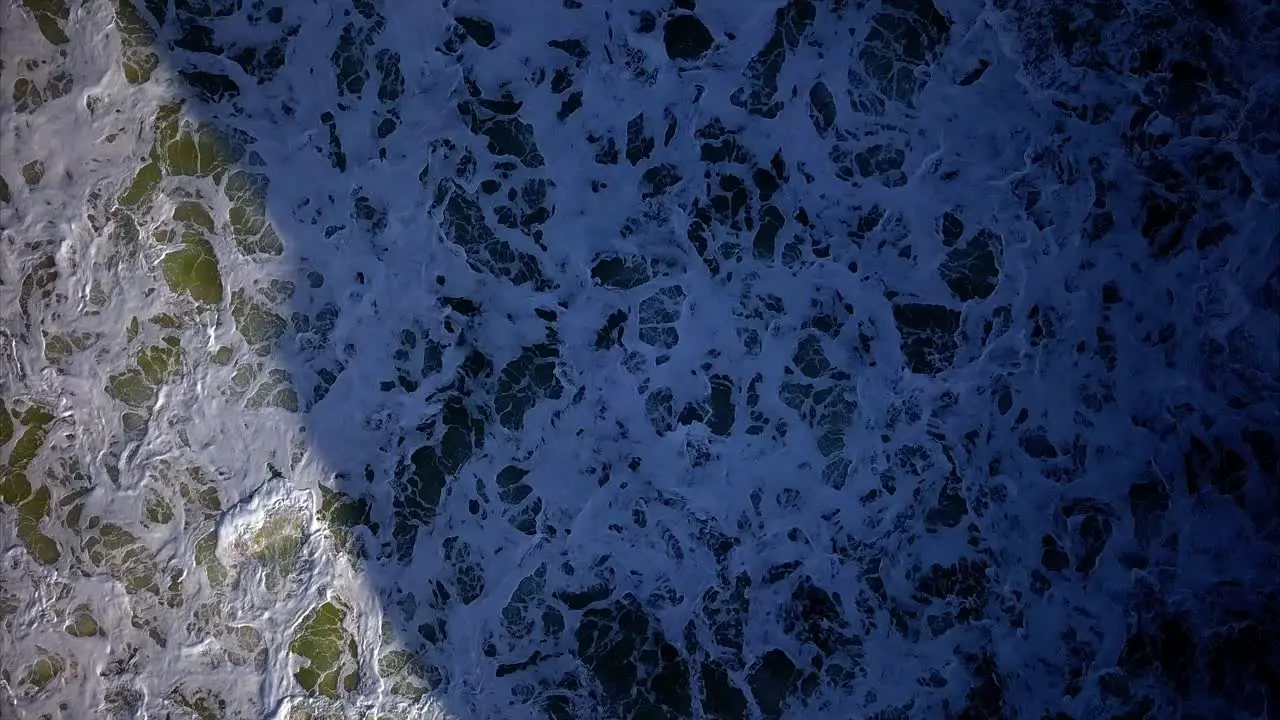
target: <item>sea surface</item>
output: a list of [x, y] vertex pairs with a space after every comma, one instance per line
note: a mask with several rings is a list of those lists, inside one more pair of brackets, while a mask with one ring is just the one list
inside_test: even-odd
[[1280, 714], [1280, 6], [1262, 1], [1161, 0], [9, 0], [0, 6], [0, 718], [597, 720], [1278, 719]]

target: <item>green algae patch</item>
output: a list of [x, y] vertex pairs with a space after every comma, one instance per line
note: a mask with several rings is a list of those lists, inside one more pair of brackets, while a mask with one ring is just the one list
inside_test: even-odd
[[66, 0], [23, 0], [23, 5], [32, 15], [42, 36], [51, 44], [56, 46], [68, 43], [69, 39], [61, 25], [69, 19], [69, 8]]
[[3, 399], [0, 399], [0, 446], [7, 444], [12, 439], [14, 429], [13, 420]]
[[251, 663], [259, 670], [265, 669], [267, 661], [267, 651], [264, 638], [258, 630], [249, 625], [226, 626], [221, 641], [229, 662], [237, 666], [245, 666]]
[[351, 530], [360, 526], [368, 527], [375, 536], [380, 526], [372, 521], [371, 504], [367, 499], [357, 499], [339, 491], [320, 484], [321, 502], [319, 517], [326, 528], [332, 543], [337, 547], [345, 551], [354, 559], [358, 559], [363, 548], [360, 537]]
[[[33, 405], [16, 416], [18, 422], [24, 429], [10, 450], [4, 466], [4, 474], [0, 476], [0, 502], [18, 509], [17, 535], [19, 540], [35, 560], [43, 565], [53, 565], [61, 559], [61, 553], [55, 540], [40, 531], [40, 524], [49, 516], [50, 492], [47, 486], [34, 487], [26, 472], [46, 442], [54, 416], [45, 406]], [[0, 445], [4, 445], [14, 434], [14, 419], [4, 405], [0, 405]]]
[[186, 478], [179, 486], [179, 492], [189, 512], [196, 510], [202, 510], [205, 518], [210, 519], [221, 513], [222, 509], [216, 479], [197, 466], [192, 466], [185, 469]]
[[288, 372], [282, 369], [273, 369], [268, 372], [266, 379], [257, 387], [252, 395], [245, 402], [246, 407], [251, 410], [257, 410], [267, 407], [273, 407], [294, 413], [298, 412], [300, 407], [297, 393], [291, 384], [291, 378]]
[[180, 203], [175, 207], [172, 217], [175, 222], [190, 224], [203, 228], [210, 232], [215, 232], [215, 224], [211, 214], [202, 203], [195, 201], [185, 201]]
[[22, 280], [18, 302], [19, 308], [28, 328], [30, 328], [31, 312], [31, 303], [33, 299], [41, 301], [50, 299], [56, 290], [55, 285], [59, 276], [56, 256], [47, 255], [38, 261]]
[[223, 193], [230, 202], [260, 210], [265, 207], [264, 203], [270, 184], [269, 177], [264, 174], [251, 172], [246, 170], [236, 170], [227, 177]]
[[109, 376], [106, 389], [109, 396], [133, 408], [149, 408], [154, 402], [157, 395], [154, 385], [149, 382], [141, 369], [131, 369], [121, 373]]
[[[54, 416], [44, 407], [35, 404], [18, 416], [18, 421], [25, 429], [14, 444], [7, 459], [7, 465], [0, 479], [0, 502], [18, 509], [16, 533], [19, 540], [34, 559], [43, 565], [53, 565], [61, 559], [61, 553], [56, 542], [40, 531], [40, 524], [50, 513], [51, 492], [46, 485], [32, 486], [27, 471], [47, 438]], [[0, 404], [0, 445], [13, 435], [13, 422], [8, 411]]]
[[163, 256], [161, 263], [162, 275], [172, 292], [187, 295], [197, 302], [216, 305], [223, 300], [223, 288], [218, 261], [212, 245], [209, 241], [197, 235], [189, 235], [185, 240], [184, 246]]
[[229, 346], [224, 345], [217, 348], [210, 357], [211, 362], [220, 366], [225, 366], [229, 365], [233, 358], [233, 349]]
[[120, 205], [126, 207], [137, 207], [151, 199], [159, 185], [163, 175], [161, 168], [156, 162], [150, 162], [139, 169], [129, 187], [118, 199]]
[[89, 605], [85, 603], [79, 605], [72, 611], [64, 628], [64, 632], [73, 637], [82, 638], [97, 636], [101, 631], [100, 626], [93, 614]]
[[158, 597], [161, 591], [156, 578], [158, 569], [150, 551], [137, 537], [121, 526], [105, 522], [98, 528], [97, 533], [86, 538], [82, 546], [90, 562], [104, 569], [112, 577], [122, 584], [127, 594], [134, 595], [144, 592]]
[[228, 571], [218, 558], [216, 553], [217, 543], [217, 533], [211, 531], [200, 538], [196, 543], [194, 549], [194, 559], [197, 566], [205, 570], [209, 584], [215, 588], [222, 587], [226, 584], [229, 577]]
[[122, 44], [122, 69], [127, 82], [132, 85], [139, 85], [148, 82], [160, 63], [158, 55], [150, 49], [156, 39], [151, 26], [132, 0], [119, 0], [116, 15], [116, 25], [120, 32]]
[[258, 255], [278, 256], [283, 254], [284, 248], [283, 241], [274, 227], [269, 222], [265, 222], [263, 230], [255, 235], [235, 235], [234, 238], [238, 248], [247, 256]]
[[230, 394], [237, 396], [242, 395], [250, 388], [260, 372], [260, 367], [253, 364], [245, 363], [237, 366], [234, 371], [230, 380], [230, 384], [227, 389]]
[[162, 151], [165, 146], [177, 139], [181, 129], [181, 112], [183, 103], [181, 101], [163, 105], [157, 108], [154, 123], [154, 143], [149, 157], [153, 162], [164, 163]]
[[238, 154], [225, 141], [211, 130], [182, 130], [175, 139], [161, 148], [160, 154], [164, 163], [164, 169], [169, 175], [179, 176], [220, 178], [235, 160]]
[[251, 206], [239, 204], [233, 204], [229, 210], [229, 220], [238, 245], [240, 240], [256, 237], [266, 226], [266, 220], [264, 216]]
[[273, 342], [283, 334], [287, 326], [286, 320], [263, 305], [252, 301], [244, 290], [235, 290], [231, 296], [231, 314], [237, 330], [249, 345], [256, 345]]
[[264, 209], [255, 203], [238, 202], [231, 205], [228, 215], [232, 232], [232, 236], [238, 250], [246, 256], [262, 255], [277, 256], [283, 254], [284, 244], [278, 233], [266, 217]]
[[111, 225], [108, 235], [112, 252], [112, 266], [123, 257], [135, 257], [140, 247], [141, 234], [139, 230], [137, 220], [131, 212], [115, 207], [110, 214]]
[[149, 322], [161, 328], [171, 330], [179, 330], [184, 329], [187, 325], [186, 318], [167, 313], [159, 313], [149, 318]]
[[431, 688], [432, 683], [428, 682], [421, 664], [413, 654], [403, 650], [393, 650], [382, 654], [378, 659], [377, 670], [380, 677], [391, 684], [391, 694], [404, 699], [416, 702], [421, 700]]
[[12, 506], [17, 506], [26, 500], [31, 496], [32, 487], [25, 472], [11, 471], [0, 481], [0, 502]]
[[66, 660], [56, 653], [44, 648], [38, 648], [39, 655], [35, 662], [22, 674], [18, 683], [22, 694], [27, 697], [34, 696], [43, 690], [66, 671], [67, 665]]
[[172, 336], [165, 338], [165, 344], [149, 346], [140, 353], [137, 360], [137, 364], [147, 383], [156, 386], [163, 384], [177, 375], [181, 369], [183, 357], [182, 349], [176, 346], [178, 339]]
[[85, 332], [69, 335], [56, 334], [43, 330], [41, 332], [44, 349], [44, 357], [51, 365], [60, 366], [78, 350], [84, 350], [94, 345], [101, 338], [98, 334]]
[[177, 338], [171, 337], [165, 337], [165, 341], [174, 341], [159, 345], [154, 345], [146, 348], [139, 354], [137, 362], [139, 368], [148, 382], [154, 385], [160, 385], [177, 375], [181, 367], [183, 354], [180, 348], [176, 346]]
[[233, 239], [238, 249], [246, 256], [261, 255], [277, 256], [283, 253], [283, 241], [266, 216], [265, 198], [270, 184], [268, 176], [243, 170], [236, 170], [228, 176], [224, 189], [225, 196], [231, 203], [228, 214]]
[[24, 545], [30, 555], [40, 563], [46, 565], [54, 565], [61, 559], [61, 553], [55, 540], [51, 537], [40, 532], [40, 524], [49, 514], [51, 495], [48, 486], [41, 486], [19, 508], [19, 515], [17, 525], [17, 536]]
[[295, 671], [294, 678], [303, 690], [335, 700], [339, 698], [341, 693], [353, 691], [359, 685], [358, 654], [355, 640], [344, 626], [348, 610], [334, 602], [327, 602], [315, 609], [303, 620], [295, 637], [289, 647], [290, 652], [307, 660], [309, 664]]
[[322, 496], [320, 515], [326, 524], [333, 528], [350, 528], [362, 525], [367, 526], [376, 531], [377, 525], [371, 522], [371, 506], [367, 499], [356, 499], [347, 494], [320, 484], [319, 488]]
[[54, 419], [54, 416], [48, 408], [38, 404], [34, 404], [19, 415], [19, 421], [25, 426], [32, 428], [45, 426]]
[[[4, 475], [0, 480], [0, 500], [12, 506], [29, 499], [31, 488], [26, 476], [26, 471], [35, 458], [48, 435], [49, 426], [55, 418], [47, 409], [39, 405], [33, 405], [16, 418], [25, 429], [14, 444], [7, 459]], [[0, 438], [6, 439], [13, 436], [14, 432], [13, 422], [8, 411], [0, 404]]]
[[151, 489], [147, 495], [144, 504], [144, 522], [153, 526], [160, 526], [170, 524], [176, 517], [171, 503], [156, 491]]

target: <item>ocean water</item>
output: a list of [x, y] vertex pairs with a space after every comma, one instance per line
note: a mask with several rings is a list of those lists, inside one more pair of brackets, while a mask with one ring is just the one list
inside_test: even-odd
[[0, 718], [340, 718], [778, 720], [785, 718], [1280, 718], [1280, 420], [1280, 9], [1265, 3], [1189, 0], [471, 1], [13, 0], [0, 13]]

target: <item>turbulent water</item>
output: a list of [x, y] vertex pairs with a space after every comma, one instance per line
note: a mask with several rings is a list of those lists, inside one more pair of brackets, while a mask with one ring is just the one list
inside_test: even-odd
[[785, 718], [1280, 718], [1280, 420], [1280, 8], [1210, 0], [706, 0], [532, 1], [10, 0], [0, 13], [0, 718], [780, 719]]

